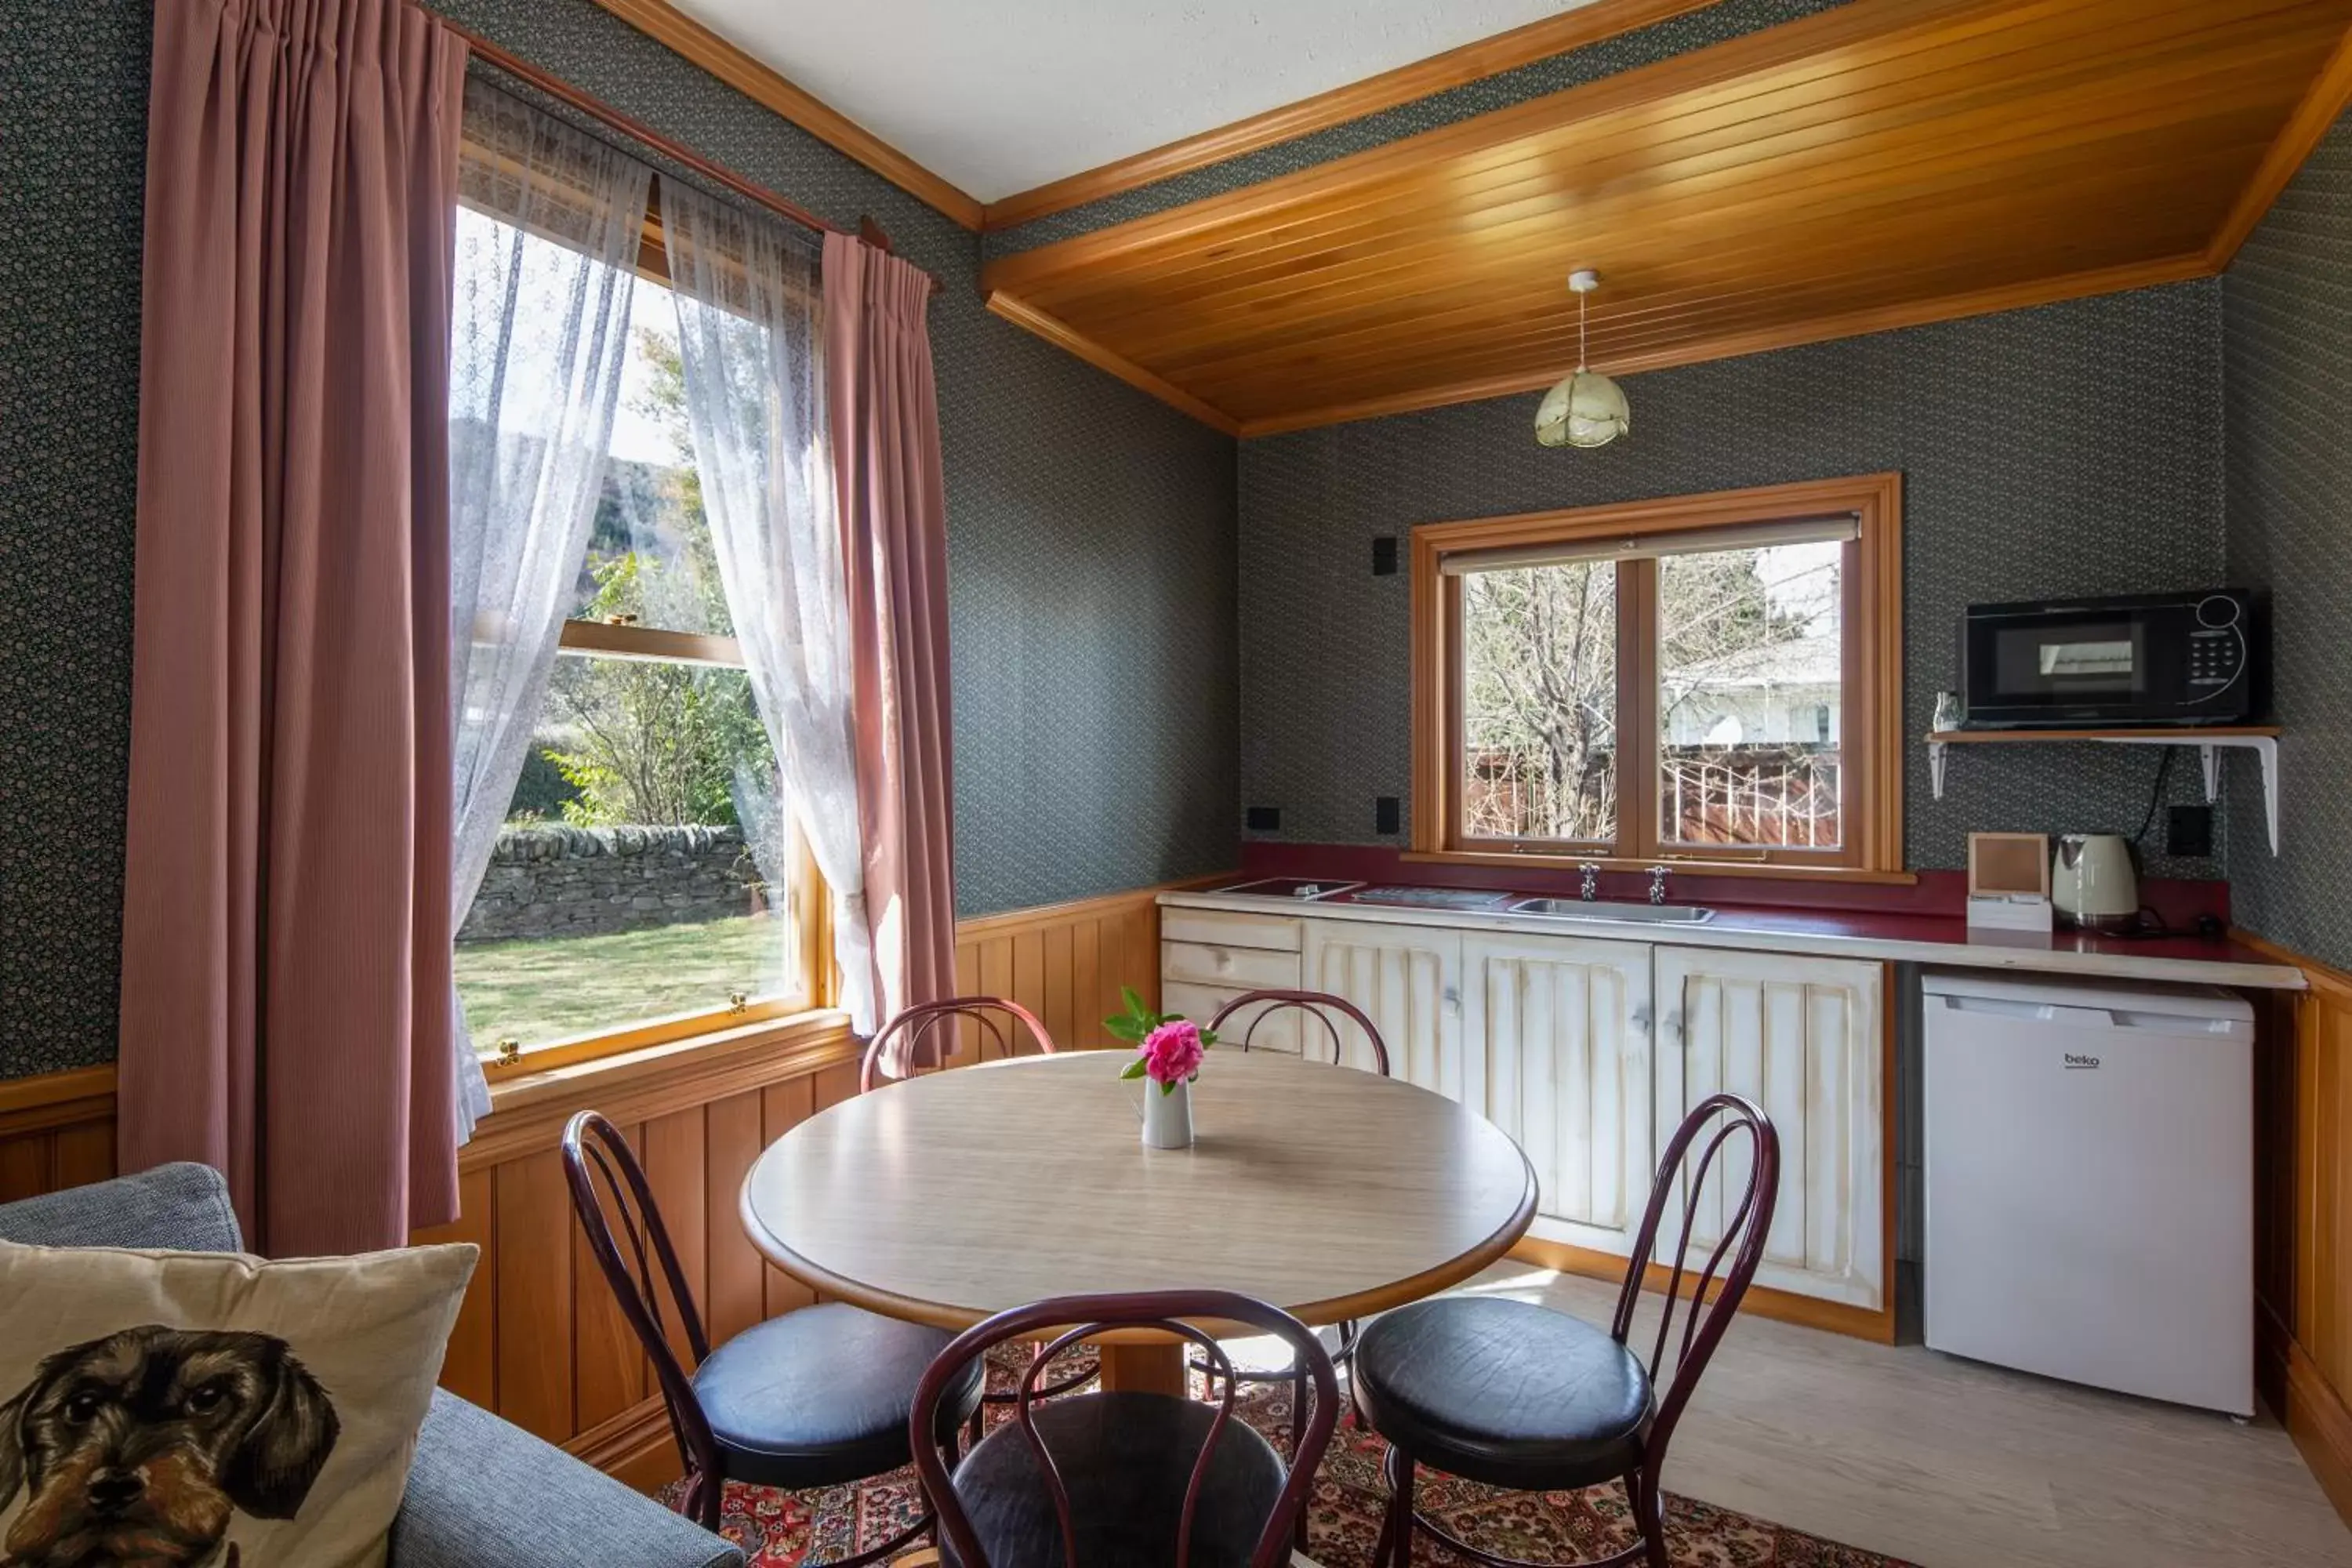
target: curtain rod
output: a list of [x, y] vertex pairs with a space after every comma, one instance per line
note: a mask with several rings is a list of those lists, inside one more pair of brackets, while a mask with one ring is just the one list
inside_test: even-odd
[[[820, 233], [852, 233], [887, 254], [892, 250], [888, 236], [872, 217], [862, 217], [857, 230], [851, 231], [732, 172], [574, 86], [444, 17], [435, 17], [440, 26], [466, 42], [473, 56], [573, 109], [601, 121], [670, 160], [789, 220]], [[927, 272], [934, 295], [942, 288], [938, 278]]]

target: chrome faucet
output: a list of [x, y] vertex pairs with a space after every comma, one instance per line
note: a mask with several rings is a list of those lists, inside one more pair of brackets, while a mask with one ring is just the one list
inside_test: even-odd
[[1586, 861], [1580, 864], [1580, 898], [1587, 902], [1594, 901], [1598, 895], [1598, 879], [1600, 868], [1596, 862]]
[[1654, 865], [1648, 868], [1651, 879], [1648, 896], [1649, 901], [1654, 906], [1664, 905], [1666, 900], [1665, 885], [1669, 868], [1664, 865]]

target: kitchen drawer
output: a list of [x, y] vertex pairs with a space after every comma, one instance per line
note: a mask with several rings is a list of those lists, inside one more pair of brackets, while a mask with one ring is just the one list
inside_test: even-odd
[[1258, 949], [1296, 953], [1301, 949], [1300, 923], [1297, 920], [1248, 913], [1181, 908], [1161, 908], [1160, 914], [1161, 935], [1165, 941]]
[[1276, 988], [1296, 990], [1300, 984], [1300, 960], [1297, 953], [1229, 945], [1166, 941], [1162, 944], [1162, 979], [1248, 990]]
[[[1264, 1009], [1253, 1006], [1238, 1012], [1218, 1030], [1222, 1039], [1235, 1045], [1247, 1034], [1251, 1048], [1278, 1050], [1296, 1055], [1298, 1050], [1299, 1016], [1295, 1009], [1279, 1013], [1251, 1032], [1251, 1025]], [[1222, 1006], [1255, 987], [1212, 987], [1163, 979], [1160, 1005], [1162, 1011], [1181, 1016], [1205, 1026]]]

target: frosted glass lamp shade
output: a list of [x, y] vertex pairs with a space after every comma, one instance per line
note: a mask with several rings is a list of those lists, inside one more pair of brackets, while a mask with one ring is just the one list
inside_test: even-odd
[[1598, 447], [1608, 444], [1630, 430], [1630, 410], [1622, 390], [1607, 377], [1580, 368], [1552, 387], [1545, 395], [1536, 417], [1536, 437], [1541, 447]]

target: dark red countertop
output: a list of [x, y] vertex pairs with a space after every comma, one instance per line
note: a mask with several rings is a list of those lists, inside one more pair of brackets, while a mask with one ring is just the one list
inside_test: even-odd
[[[1668, 879], [1670, 902], [1706, 904], [1717, 913], [1704, 928], [1646, 928], [1654, 940], [1672, 941], [1678, 930], [1706, 931], [1716, 942], [1731, 935], [1916, 944], [1972, 951], [1979, 963], [1994, 956], [1986, 950], [2125, 961], [2134, 965], [2239, 964], [2286, 970], [2277, 960], [2222, 936], [2193, 934], [2200, 917], [2225, 930], [2229, 909], [2226, 882], [2151, 879], [2142, 885], [2142, 899], [2182, 935], [2117, 936], [2063, 930], [2044, 933], [1971, 929], [1965, 921], [1966, 879], [1963, 872], [1924, 871], [1909, 885], [1875, 885], [1708, 875], [1677, 870]], [[1254, 842], [1244, 846], [1243, 871], [1220, 887], [1266, 877], [1310, 877], [1328, 880], [1576, 897], [1577, 873], [1546, 868], [1491, 867], [1408, 859], [1386, 847], [1294, 845]], [[1637, 871], [1601, 872], [1600, 897], [1636, 902], [1646, 897], [1647, 879]], [[1353, 902], [1345, 893], [1316, 901], [1326, 909]]]

